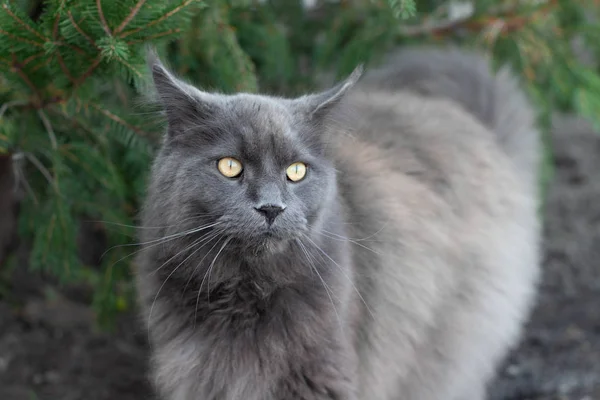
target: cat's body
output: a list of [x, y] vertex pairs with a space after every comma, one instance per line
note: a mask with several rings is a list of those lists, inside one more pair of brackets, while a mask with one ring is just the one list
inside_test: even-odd
[[[141, 242], [149, 242], [139, 258], [138, 288], [153, 347], [155, 381], [162, 398], [170, 400], [306, 400], [481, 400], [500, 360], [516, 341], [533, 300], [538, 272], [538, 230], [535, 176], [537, 150], [532, 111], [507, 72], [494, 79], [479, 56], [456, 51], [420, 50], [406, 53], [387, 67], [368, 74], [353, 92], [345, 94], [357, 76], [322, 94], [291, 100], [249, 95], [227, 97], [200, 92], [173, 79], [159, 63], [153, 64], [155, 82], [169, 118], [169, 134], [155, 164], [143, 218]], [[215, 165], [219, 157], [236, 157], [244, 166], [243, 175], [233, 179], [220, 176]], [[306, 162], [309, 172], [301, 182], [285, 180], [285, 167], [297, 161]], [[280, 207], [272, 226], [258, 210], [265, 205]], [[340, 108], [352, 111], [343, 118], [337, 113], [340, 98], [347, 101]], [[198, 227], [200, 232], [177, 235]]]

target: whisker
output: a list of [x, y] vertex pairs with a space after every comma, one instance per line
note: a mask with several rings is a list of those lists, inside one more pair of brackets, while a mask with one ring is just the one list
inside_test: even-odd
[[179, 223], [170, 225], [158, 226], [145, 226], [131, 225], [122, 223], [103, 220], [85, 220], [81, 222], [88, 223], [100, 223], [117, 226], [131, 228], [138, 230], [139, 229], [143, 230], [146, 229], [162, 229], [174, 227], [182, 225], [184, 222], [201, 217], [209, 216], [213, 216], [217, 214], [204, 213], [206, 214], [198, 214], [182, 219]]
[[[111, 266], [113, 266], [117, 264], [125, 259], [148, 249], [165, 243], [173, 240], [177, 238], [176, 236], [175, 238], [173, 238], [155, 243], [135, 251], [131, 253], [124, 256], [112, 264]], [[110, 249], [105, 252], [105, 253], [109, 251]], [[104, 253], [103, 256], [105, 255]]]
[[[208, 255], [205, 255], [202, 259], [196, 266], [190, 275], [190, 276], [185, 285], [183, 290], [182, 295], [183, 296], [187, 290], [187, 288], [192, 279], [195, 275], [202, 262], [206, 257]], [[218, 230], [220, 231], [212, 232], [211, 237], [207, 239], [207, 244], [222, 234], [224, 230]], [[212, 250], [212, 248], [208, 251]]]
[[[300, 245], [307, 259], [312, 270], [316, 273], [320, 280], [329, 298], [338, 321], [342, 335], [345, 337], [345, 332], [343, 326], [342, 321], [335, 305], [332, 297], [333, 291], [325, 281], [314, 264], [311, 260], [309, 253], [304, 245], [301, 240], [297, 239], [298, 244]], [[335, 297], [339, 300], [339, 298]]]
[[[209, 232], [204, 234], [199, 238], [193, 241], [193, 243], [185, 249], [182, 251], [185, 251], [199, 244], [208, 240], [207, 237], [212, 236], [210, 235], [214, 232]], [[151, 275], [155, 274], [165, 265], [180, 254], [181, 254], [181, 250], [173, 256], [159, 267], [150, 273]], [[196, 250], [198, 250], [202, 248], [201, 246], [200, 248]]]
[[338, 235], [339, 237], [331, 236], [335, 234], [329, 233], [326, 230], [320, 231], [315, 230], [315, 232], [333, 240], [343, 241], [347, 241], [374, 253], [375, 254], [380, 255], [380, 253], [364, 245], [346, 237]]
[[365, 306], [370, 315], [374, 318], [374, 315], [370, 309], [368, 305], [361, 294], [352, 281], [348, 276], [343, 270], [343, 268], [324, 251], [314, 242], [311, 238], [304, 234], [303, 236], [313, 244], [317, 249], [337, 266], [340, 271], [346, 278], [350, 283], [361, 300]]
[[[125, 244], [112, 246], [104, 252], [100, 258], [102, 259], [108, 252], [116, 248], [137, 246], [151, 244], [158, 244], [165, 243], [171, 240], [193, 234], [220, 224], [218, 221], [214, 223], [194, 228], [181, 232], [145, 242]], [[153, 247], [154, 246], [149, 246], [146, 248]]]
[[[148, 319], [148, 335], [150, 339], [150, 323], [154, 306], [159, 295], [162, 289], [167, 282], [174, 273], [190, 258], [204, 246], [201, 246], [195, 250], [190, 254], [172, 270], [162, 283], [155, 296], [150, 309]], [[192, 244], [192, 245], [181, 251], [171, 258], [175, 257], [183, 252], [188, 250], [196, 244]], [[161, 268], [165, 265], [168, 261], [162, 264], [157, 270]]]
[[[207, 270], [204, 275], [199, 288], [198, 291], [195, 309], [194, 320], [194, 330], [196, 325], [197, 317], [197, 313], [201, 291], [204, 282], [208, 274], [208, 270]], [[204, 260], [213, 249], [217, 246], [220, 241], [222, 237], [219, 237], [219, 238], [215, 244], [211, 247], [207, 253], [201, 260], [198, 265], [201, 265]]]
[[213, 260], [213, 261], [209, 267], [208, 271], [207, 292], [207, 301], [210, 302], [210, 282], [211, 272], [216, 260], [230, 240], [230, 238], [227, 238]]

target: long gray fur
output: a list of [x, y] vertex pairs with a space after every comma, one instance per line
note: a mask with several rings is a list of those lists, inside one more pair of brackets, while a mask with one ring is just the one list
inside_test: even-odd
[[[327, 400], [482, 400], [498, 364], [517, 341], [534, 299], [539, 271], [539, 224], [536, 217], [537, 136], [533, 111], [507, 69], [494, 76], [483, 56], [462, 50], [408, 49], [359, 81], [360, 69], [331, 90], [294, 99], [249, 94], [223, 95], [203, 92], [171, 75], [155, 56], [150, 58], [155, 86], [169, 123], [163, 146], [154, 163], [139, 230], [144, 249], [137, 258], [137, 284], [141, 309], [152, 343], [152, 375], [158, 393], [164, 400]], [[241, 177], [233, 179], [220, 175], [215, 165], [220, 157], [236, 157], [245, 166]], [[285, 180], [286, 167], [299, 160], [309, 165], [306, 179], [296, 183]], [[257, 209], [267, 204], [283, 208], [271, 226]]]

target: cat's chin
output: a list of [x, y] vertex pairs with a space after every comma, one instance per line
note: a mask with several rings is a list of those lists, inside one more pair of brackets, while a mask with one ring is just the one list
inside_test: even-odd
[[234, 240], [233, 245], [237, 247], [242, 257], [253, 259], [267, 258], [284, 252], [290, 246], [290, 240], [277, 237], [267, 234], [265, 234], [258, 238], [255, 238], [250, 244], [248, 241], [241, 239]]

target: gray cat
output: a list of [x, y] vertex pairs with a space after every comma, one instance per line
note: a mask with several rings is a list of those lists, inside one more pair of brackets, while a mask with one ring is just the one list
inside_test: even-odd
[[330, 90], [293, 99], [247, 94], [226, 95], [204, 92], [174, 77], [153, 54], [149, 57], [154, 84], [168, 121], [168, 131], [153, 167], [139, 232], [145, 248], [138, 258], [137, 284], [142, 311], [150, 334], [153, 358], [153, 380], [161, 398], [171, 400], [360, 400], [482, 400], [499, 363], [518, 339], [535, 297], [539, 268], [539, 226], [536, 214], [538, 140], [532, 108], [507, 69], [492, 75], [485, 56], [455, 49], [406, 49], [360, 79], [361, 68]]

